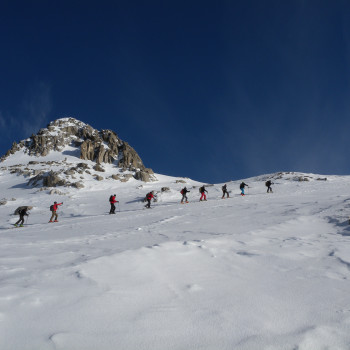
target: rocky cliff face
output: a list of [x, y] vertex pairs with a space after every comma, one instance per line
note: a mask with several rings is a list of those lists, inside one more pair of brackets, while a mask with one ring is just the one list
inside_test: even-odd
[[[121, 170], [131, 172], [133, 177], [138, 180], [145, 181], [151, 181], [156, 180], [152, 170], [146, 168], [136, 151], [126, 142], [121, 140], [116, 133], [110, 130], [103, 130], [99, 131], [84, 123], [73, 118], [63, 118], [51, 122], [47, 127], [42, 129], [35, 135], [18, 143], [14, 142], [11, 148], [0, 160], [2, 162], [15, 153], [21, 151], [29, 156], [38, 157], [45, 157], [54, 151], [58, 152], [62, 152], [62, 162], [67, 146], [76, 151], [69, 154], [75, 153], [82, 160], [86, 160], [96, 162], [95, 170], [103, 168], [104, 163], [112, 164]], [[47, 180], [47, 176], [43, 178], [45, 186], [60, 186], [63, 182], [58, 180], [53, 182]], [[65, 173], [67, 176], [67, 171], [74, 171], [66, 168]], [[57, 176], [51, 172], [49, 176]], [[39, 181], [31, 181], [32, 185]]]

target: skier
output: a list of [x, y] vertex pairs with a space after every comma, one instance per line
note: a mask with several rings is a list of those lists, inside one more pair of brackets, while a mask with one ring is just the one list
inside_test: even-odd
[[116, 210], [115, 203], [119, 203], [120, 202], [116, 200], [116, 194], [112, 195], [111, 194], [109, 201], [111, 205], [110, 211], [109, 214], [115, 214], [115, 208]]
[[185, 186], [180, 192], [182, 195], [181, 203], [182, 205], [185, 199], [186, 204], [187, 202], [188, 204], [188, 199], [186, 195], [186, 194], [190, 192]]
[[205, 201], [207, 200], [206, 197], [205, 191], [206, 192], [208, 193], [207, 189], [206, 191], [204, 184], [203, 186], [199, 188], [199, 192], [201, 193], [200, 201], [204, 200]]
[[245, 186], [250, 187], [248, 185], [243, 182], [240, 184], [241, 196], [244, 196], [246, 194], [244, 192]]
[[20, 217], [18, 221], [13, 225], [16, 227], [18, 227], [19, 222], [20, 223], [19, 227], [23, 227], [24, 221], [24, 216], [29, 216], [29, 213], [27, 213], [28, 209], [29, 208], [24, 208], [22, 209], [18, 212], [18, 213]]
[[[57, 215], [58, 206], [62, 205], [63, 203], [64, 202], [58, 203], [55, 201], [53, 205], [50, 206], [50, 211], [51, 209], [52, 213], [49, 223], [56, 222], [58, 222], [58, 213]], [[53, 222], [53, 218], [55, 217], [55, 219]]]
[[150, 192], [146, 195], [146, 197], [147, 203], [145, 207], [147, 208], [151, 208], [151, 201], [153, 197], [154, 199], [153, 191], [152, 191]]
[[223, 196], [222, 194], [222, 199], [225, 199], [225, 194], [227, 194], [227, 198], [229, 198], [229, 194], [227, 190], [227, 185], [226, 184], [222, 186]]
[[265, 184], [267, 188], [267, 193], [271, 192], [272, 193], [273, 192], [271, 186], [273, 183], [269, 180], [265, 182]]

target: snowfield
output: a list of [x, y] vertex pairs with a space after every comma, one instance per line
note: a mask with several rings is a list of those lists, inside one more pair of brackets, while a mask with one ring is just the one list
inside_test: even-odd
[[[273, 182], [274, 194], [267, 194], [264, 183], [268, 175], [244, 180], [250, 186], [245, 197], [239, 195], [239, 181], [227, 182], [232, 198], [221, 200], [221, 184], [208, 187], [208, 202], [199, 202], [198, 183], [186, 178], [190, 204], [180, 205], [182, 183], [176, 183], [176, 178], [156, 174], [159, 181], [145, 184], [133, 179], [124, 184], [117, 181], [87, 181], [85, 189], [60, 188], [66, 195], [52, 195], [26, 186], [27, 178], [0, 171], [0, 191], [2, 198], [15, 199], [0, 207], [1, 230], [0, 281], [0, 350], [196, 350], [246, 350], [297, 350], [350, 349], [350, 228], [349, 224], [350, 192], [350, 177], [327, 176], [327, 181], [317, 181], [318, 175], [307, 174], [310, 181], [294, 181], [288, 173]], [[10, 215], [21, 205], [34, 206], [25, 228], [10, 228], [19, 217]], [[150, 190], [159, 191], [158, 200], [150, 211], [139, 201]], [[50, 214], [49, 208], [54, 200], [65, 203], [59, 209], [59, 223], [48, 224]], [[116, 192], [119, 202], [116, 215], [109, 215], [108, 197]], [[170, 192], [160, 193], [161, 187], [170, 187]]]

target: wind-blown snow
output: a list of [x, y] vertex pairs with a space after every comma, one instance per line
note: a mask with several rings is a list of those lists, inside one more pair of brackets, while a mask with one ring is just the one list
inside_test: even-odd
[[[350, 177], [328, 177], [328, 181], [295, 182], [284, 178], [275, 181], [273, 194], [266, 194], [263, 177], [245, 180], [250, 186], [245, 197], [239, 195], [239, 182], [228, 183], [232, 198], [221, 200], [221, 185], [207, 187], [209, 200], [199, 204], [198, 183], [186, 179], [191, 204], [179, 205], [181, 184], [174, 178], [158, 175], [159, 182], [144, 184], [133, 179], [126, 183], [107, 181], [89, 185], [84, 190], [66, 189], [67, 196], [54, 196], [26, 187], [23, 177], [0, 172], [0, 192], [3, 197], [16, 199], [0, 207], [1, 230], [0, 281], [0, 350], [60, 349], [79, 350], [150, 349], [154, 350], [207, 349], [267, 349], [271, 350], [292, 349], [304, 350], [350, 349], [350, 255], [348, 213], [350, 206]], [[20, 205], [34, 205], [26, 227], [7, 230], [18, 218], [10, 215]], [[172, 191], [161, 193], [152, 210], [145, 210], [140, 200], [150, 189], [158, 190], [166, 185]], [[49, 206], [55, 200], [65, 203], [59, 208], [59, 223], [47, 224], [50, 215]], [[115, 216], [109, 214], [108, 197], [115, 192], [120, 203]]]

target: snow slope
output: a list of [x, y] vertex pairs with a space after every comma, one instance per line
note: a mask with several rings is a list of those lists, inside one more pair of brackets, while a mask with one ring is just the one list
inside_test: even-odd
[[[228, 189], [232, 191], [230, 199], [221, 200], [221, 184], [208, 187], [209, 201], [199, 203], [198, 183], [186, 178], [191, 204], [179, 205], [182, 183], [176, 183], [174, 178], [156, 174], [159, 181], [141, 185], [133, 179], [126, 183], [113, 181], [91, 182], [82, 190], [70, 188], [62, 196], [50, 196], [48, 192], [26, 187], [24, 178], [2, 171], [0, 175], [0, 192], [2, 197], [17, 199], [0, 207], [0, 245], [0, 350], [94, 350], [125, 350], [240, 349], [299, 350], [350, 349], [350, 227], [347, 222], [350, 205], [350, 177], [329, 176], [327, 181], [316, 181], [317, 176], [311, 175], [308, 182], [292, 181], [288, 174], [273, 182], [274, 194], [266, 194], [265, 176], [245, 180], [250, 186], [245, 197], [239, 195], [239, 182], [228, 182]], [[18, 218], [10, 215], [20, 205], [34, 205], [26, 228], [8, 229]], [[146, 210], [140, 200], [150, 190], [158, 190], [166, 185], [172, 191], [161, 193], [152, 210]], [[64, 202], [59, 211], [59, 223], [48, 224], [50, 204], [55, 200]], [[109, 215], [109, 195], [115, 193], [120, 202], [117, 215]]]

